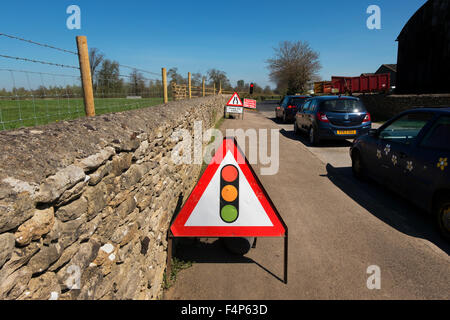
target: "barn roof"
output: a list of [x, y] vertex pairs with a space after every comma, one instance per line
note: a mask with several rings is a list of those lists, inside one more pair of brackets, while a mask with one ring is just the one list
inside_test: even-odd
[[[418, 9], [415, 13], [408, 21], [405, 25], [402, 30], [398, 36], [396, 40], [397, 41], [401, 40], [401, 39], [407, 31], [408, 30], [410, 25], [414, 23], [422, 13], [423, 9], [424, 11], [426, 7], [429, 6], [433, 5], [433, 2], [438, 1], [443, 1], [441, 0], [428, 0], [423, 6]], [[447, 1], [449, 0], [444, 0]]]

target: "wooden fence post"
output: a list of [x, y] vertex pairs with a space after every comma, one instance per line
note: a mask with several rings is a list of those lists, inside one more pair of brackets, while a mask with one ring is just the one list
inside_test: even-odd
[[205, 79], [203, 76], [202, 83], [202, 96], [205, 97]]
[[166, 68], [162, 68], [162, 75], [163, 93], [163, 102], [164, 104], [168, 103], [168, 96], [167, 79], [167, 75]]
[[189, 71], [188, 76], [188, 89], [189, 99], [192, 99], [192, 93], [191, 78], [191, 74]]
[[89, 52], [88, 47], [87, 40], [86, 36], [77, 36], [76, 38], [77, 44], [79, 61], [81, 78], [84, 97], [85, 112], [86, 116], [91, 117], [95, 116], [95, 106], [94, 99], [92, 78], [90, 65], [89, 58]]

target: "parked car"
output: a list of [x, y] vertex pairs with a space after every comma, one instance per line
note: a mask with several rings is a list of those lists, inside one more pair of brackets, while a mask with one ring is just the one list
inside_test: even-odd
[[294, 130], [297, 135], [303, 131], [309, 135], [309, 140], [312, 145], [318, 145], [323, 140], [339, 140], [352, 139], [368, 133], [372, 124], [370, 115], [359, 98], [346, 96], [323, 96], [308, 99], [297, 112], [294, 123]]
[[282, 119], [284, 123], [292, 122], [294, 119], [298, 109], [308, 98], [311, 98], [311, 96], [305, 95], [286, 95], [280, 102], [278, 107], [277, 105], [275, 112], [277, 120]]
[[395, 117], [376, 130], [371, 130], [369, 134], [355, 140], [350, 150], [354, 175], [359, 178], [370, 177], [406, 197], [418, 206], [435, 215], [438, 227], [444, 236], [450, 239], [450, 115], [450, 108], [428, 108], [409, 110]]

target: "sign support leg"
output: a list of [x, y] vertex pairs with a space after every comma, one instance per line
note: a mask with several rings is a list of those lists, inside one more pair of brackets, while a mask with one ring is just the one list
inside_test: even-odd
[[169, 232], [168, 236], [167, 253], [167, 259], [166, 276], [168, 281], [170, 281], [171, 275], [172, 264], [173, 246], [173, 237], [170, 231]]
[[284, 283], [287, 284], [288, 280], [288, 230], [286, 229], [284, 241]]

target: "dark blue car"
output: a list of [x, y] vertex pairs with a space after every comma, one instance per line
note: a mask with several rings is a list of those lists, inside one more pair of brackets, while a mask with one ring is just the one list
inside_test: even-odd
[[361, 135], [367, 134], [371, 128], [372, 123], [370, 115], [361, 101], [357, 97], [341, 96], [322, 96], [308, 99], [298, 111], [295, 118], [294, 127], [294, 132], [297, 134], [303, 131], [308, 134], [311, 145], [318, 145], [323, 140], [342, 140], [353, 139]]
[[287, 95], [280, 101], [279, 106], [276, 107], [275, 112], [275, 116], [277, 120], [282, 119], [283, 122], [286, 123], [293, 121], [297, 112], [298, 108], [309, 98], [312, 96], [302, 95], [297, 95], [293, 96], [291, 95]]
[[438, 227], [445, 237], [450, 238], [450, 108], [427, 108], [407, 111], [392, 119], [376, 130], [371, 130], [369, 134], [354, 140], [350, 151], [353, 173], [359, 178], [370, 177], [406, 197], [418, 206], [435, 215]]

